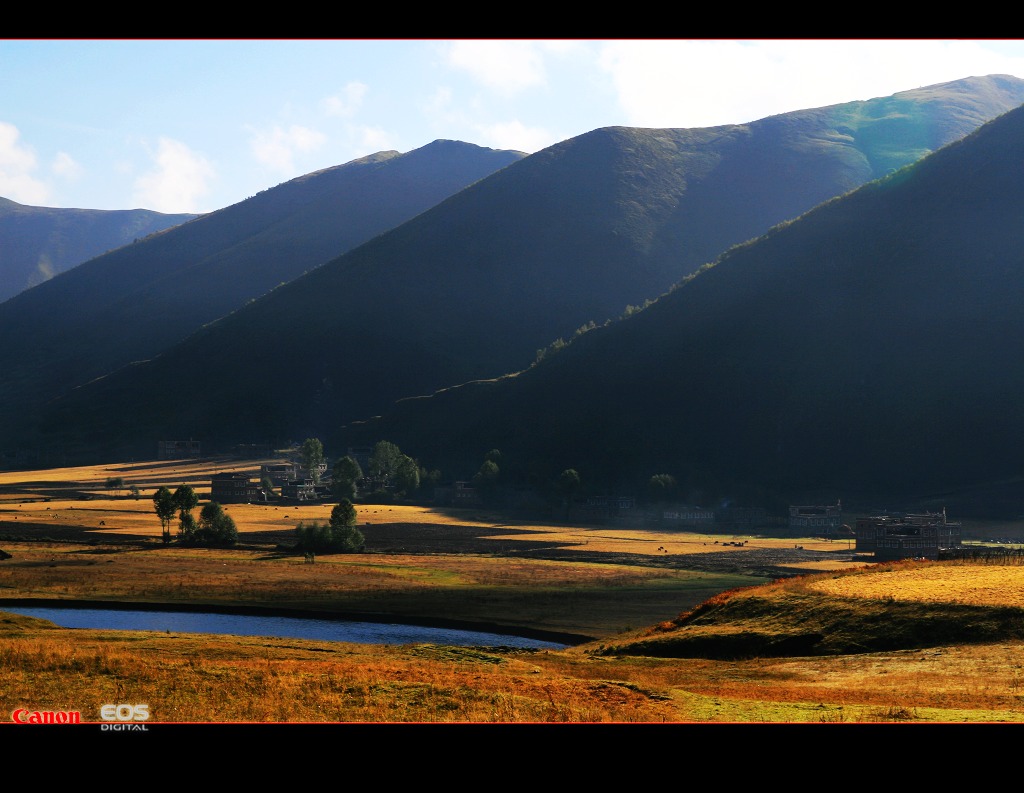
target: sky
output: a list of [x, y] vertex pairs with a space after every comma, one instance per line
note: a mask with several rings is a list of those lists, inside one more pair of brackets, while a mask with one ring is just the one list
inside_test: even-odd
[[598, 128], [613, 126], [690, 128], [749, 122], [780, 113], [869, 99], [972, 76], [1006, 74], [1024, 78], [1024, 39], [266, 39], [22, 39], [0, 39], [0, 197], [31, 206], [116, 210], [141, 208], [166, 213], [205, 213], [229, 206], [291, 179], [381, 151], [409, 152], [440, 138], [531, 153]]

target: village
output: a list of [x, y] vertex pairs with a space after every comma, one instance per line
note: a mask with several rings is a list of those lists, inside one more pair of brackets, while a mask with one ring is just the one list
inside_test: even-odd
[[[945, 510], [914, 513], [895, 512], [844, 519], [841, 499], [831, 504], [790, 505], [787, 516], [770, 515], [766, 509], [723, 505], [713, 508], [681, 503], [640, 504], [635, 497], [585, 496], [567, 506], [575, 522], [707, 532], [756, 533], [779, 536], [818, 537], [827, 541], [846, 542], [857, 558], [881, 562], [905, 559], [935, 560], [968, 555], [972, 550], [963, 545], [962, 522], [949, 520]], [[276, 462], [265, 462], [252, 472], [229, 471], [214, 473], [210, 482], [210, 499], [222, 504], [256, 503], [315, 504], [337, 500], [328, 463], [319, 460], [312, 469], [305, 467], [297, 445]], [[431, 488], [429, 500], [436, 505], [451, 507], [479, 507], [485, 502], [472, 481], [459, 480]], [[200, 458], [202, 445], [196, 441], [160, 443], [158, 453], [161, 459]], [[387, 477], [363, 475], [356, 483], [356, 493], [385, 495], [392, 486]], [[361, 471], [370, 471], [373, 448], [348, 448], [346, 456], [355, 461]], [[514, 503], [519, 509], [539, 508], [543, 502], [534, 494], [519, 492]], [[238, 453], [271, 452], [267, 448], [242, 447]]]

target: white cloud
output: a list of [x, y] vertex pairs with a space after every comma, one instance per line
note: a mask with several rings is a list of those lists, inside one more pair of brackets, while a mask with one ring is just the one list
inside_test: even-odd
[[351, 81], [339, 93], [324, 99], [322, 103], [325, 113], [330, 116], [351, 117], [358, 111], [368, 90], [368, 86], [357, 81]]
[[348, 129], [348, 134], [358, 148], [369, 153], [395, 149], [394, 136], [379, 127], [372, 127], [361, 125], [351, 125]]
[[528, 127], [517, 121], [477, 126], [481, 144], [492, 148], [517, 150], [527, 153], [533, 153], [556, 143], [559, 139], [543, 128], [535, 127]]
[[209, 182], [215, 175], [214, 169], [206, 159], [190, 150], [184, 143], [161, 136], [154, 159], [156, 166], [135, 180], [134, 187], [134, 199], [140, 207], [170, 213], [201, 212], [197, 200], [209, 191]]
[[985, 74], [1001, 73], [1024, 74], [1024, 62], [989, 51], [982, 42], [927, 40], [842, 40], [752, 41], [676, 40], [672, 41], [625, 41], [603, 44], [599, 64], [610, 76], [630, 125], [652, 127], [700, 127], [752, 121], [778, 113], [886, 96], [913, 88]]
[[34, 151], [29, 147], [19, 143], [19, 130], [13, 125], [0, 121], [0, 196], [28, 205], [41, 205], [48, 199], [50, 190], [45, 183], [33, 177], [32, 172], [36, 167], [36, 157]]
[[70, 155], [65, 152], [58, 152], [51, 164], [51, 171], [56, 175], [71, 180], [77, 179], [83, 172], [82, 168]]
[[466, 72], [481, 85], [506, 95], [518, 93], [528, 88], [546, 84], [546, 74], [543, 61], [543, 49], [538, 43], [523, 41], [499, 41], [495, 40], [477, 41], [466, 40], [453, 42], [445, 45], [445, 56], [450, 66]]
[[326, 135], [306, 127], [292, 125], [286, 129], [276, 126], [268, 131], [255, 131], [249, 145], [257, 161], [271, 169], [287, 175], [293, 174], [296, 169], [293, 158], [296, 154], [313, 152], [325, 143]]

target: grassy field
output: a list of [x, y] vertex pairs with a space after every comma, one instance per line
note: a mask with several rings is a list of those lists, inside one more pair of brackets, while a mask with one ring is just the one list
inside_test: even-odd
[[[579, 645], [561, 651], [426, 645], [380, 646], [270, 638], [65, 629], [0, 610], [0, 719], [18, 708], [81, 712], [84, 721], [98, 721], [102, 703], [148, 702], [152, 722], [761, 723], [909, 722], [988, 723], [1024, 721], [1024, 624], [1020, 566], [1009, 564], [915, 563], [872, 565], [851, 561], [845, 545], [800, 538], [723, 536], [644, 529], [511, 523], [483, 513], [401, 506], [357, 506], [367, 553], [318, 557], [313, 565], [286, 549], [299, 520], [326, 519], [331, 506], [229, 505], [242, 539], [237, 549], [193, 549], [163, 545], [150, 498], [155, 487], [189, 482], [207, 499], [209, 475], [228, 466], [215, 462], [195, 465], [133, 465], [0, 474], [0, 548], [13, 555], [0, 563], [0, 598], [16, 600], [107, 601], [271, 608], [340, 615], [387, 615], [578, 636]], [[781, 577], [752, 574], [743, 559], [769, 555]], [[140, 498], [103, 487], [115, 475], [140, 488]], [[983, 527], [977, 533], [1005, 536], [1014, 526]]]

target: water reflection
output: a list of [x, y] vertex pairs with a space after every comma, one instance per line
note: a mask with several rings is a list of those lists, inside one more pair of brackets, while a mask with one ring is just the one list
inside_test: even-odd
[[332, 620], [292, 617], [240, 615], [194, 612], [10, 606], [0, 605], [1, 611], [39, 618], [67, 628], [158, 631], [176, 633], [201, 633], [281, 637], [367, 644], [395, 644], [426, 643], [459, 646], [498, 646], [541, 649], [563, 649], [569, 645], [512, 635], [401, 624]]

